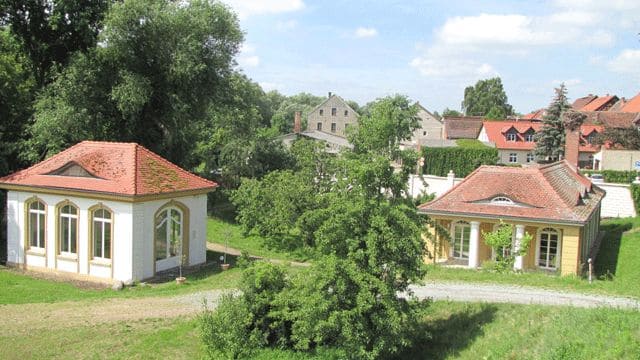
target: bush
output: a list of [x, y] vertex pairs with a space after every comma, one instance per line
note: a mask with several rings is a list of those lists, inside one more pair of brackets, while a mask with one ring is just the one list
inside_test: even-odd
[[632, 184], [630, 188], [631, 194], [634, 201], [636, 212], [640, 212], [640, 185], [636, 184]]
[[593, 170], [581, 170], [581, 173], [585, 175], [591, 176], [591, 174], [602, 174], [605, 182], [612, 183], [619, 183], [628, 184], [634, 181], [635, 177], [639, 175], [638, 171], [628, 171], [606, 170], [595, 171]]
[[236, 264], [239, 268], [244, 269], [250, 267], [253, 261], [248, 251], [244, 250], [242, 250], [240, 255], [236, 260]]
[[497, 149], [488, 147], [483, 148], [442, 147], [444, 148], [425, 148], [423, 151], [424, 162], [423, 173], [438, 176], [446, 176], [451, 169], [459, 177], [465, 177], [481, 165], [496, 165], [498, 160], [498, 153]]

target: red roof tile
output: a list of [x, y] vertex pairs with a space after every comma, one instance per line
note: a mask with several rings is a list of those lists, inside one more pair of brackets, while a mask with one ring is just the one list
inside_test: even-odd
[[597, 96], [590, 94], [590, 95], [580, 98], [576, 99], [572, 105], [573, 110], [579, 110], [581, 109], [589, 103], [597, 98]]
[[580, 112], [586, 115], [585, 124], [597, 125], [601, 125], [605, 127], [616, 128], [627, 128], [636, 126], [637, 122], [640, 121], [640, 113], [607, 111], [603, 112], [599, 111], [595, 112], [590, 112], [582, 111]]
[[618, 101], [618, 96], [605, 96], [603, 97], [598, 97], [587, 104], [580, 109], [582, 111], [601, 111], [606, 110]]
[[640, 92], [639, 94], [627, 101], [622, 108], [621, 111], [626, 112], [631, 112], [633, 113], [640, 112]]
[[546, 109], [542, 108], [544, 109], [539, 109], [532, 112], [523, 116], [522, 119], [527, 120], [543, 120], [543, 118], [546, 113]]
[[[599, 205], [604, 193], [600, 188], [591, 185], [590, 181], [579, 174], [565, 161], [562, 161], [538, 167], [519, 168], [491, 166], [481, 166], [456, 186], [440, 197], [419, 207], [420, 212], [437, 215], [482, 216], [497, 218], [516, 218], [569, 223], [584, 223]], [[497, 197], [505, 197], [513, 201], [513, 205], [493, 204], [491, 200]]]
[[216, 183], [192, 174], [136, 143], [123, 143], [83, 141], [31, 167], [0, 178], [0, 188], [4, 184], [48, 188], [64, 189], [132, 196], [170, 193], [194, 190], [210, 190], [217, 186]]

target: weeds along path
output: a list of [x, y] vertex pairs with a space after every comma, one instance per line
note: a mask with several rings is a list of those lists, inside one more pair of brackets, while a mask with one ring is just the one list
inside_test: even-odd
[[[410, 288], [415, 296], [420, 299], [431, 298], [435, 300], [444, 300], [470, 302], [508, 303], [523, 304], [531, 304], [557, 306], [566, 306], [590, 308], [607, 307], [640, 310], [640, 301], [628, 298], [567, 292], [530, 287], [508, 285], [454, 282], [431, 282], [423, 285], [412, 285]], [[399, 296], [406, 296], [405, 293]]]
[[122, 298], [81, 301], [69, 301], [53, 303], [39, 303], [0, 305], [0, 328], [19, 334], [25, 334], [54, 329], [111, 322], [140, 320], [150, 318], [171, 318], [185, 316], [193, 316], [203, 310], [205, 300], [209, 309], [215, 308], [220, 297], [226, 290], [213, 290], [170, 297]]

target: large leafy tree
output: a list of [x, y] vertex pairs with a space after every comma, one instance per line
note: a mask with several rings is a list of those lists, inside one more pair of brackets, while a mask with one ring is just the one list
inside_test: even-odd
[[609, 144], [615, 147], [619, 147], [630, 150], [640, 150], [640, 132], [635, 128], [611, 128], [607, 127], [602, 134], [599, 134], [595, 141], [599, 144]]
[[202, 124], [209, 118], [211, 108], [222, 102], [231, 87], [234, 59], [243, 38], [236, 16], [223, 4], [204, 1], [178, 2], [143, 0], [127, 0], [112, 6], [104, 22], [104, 28], [99, 37], [100, 46], [85, 54], [77, 54], [69, 66], [46, 90], [36, 105], [36, 122], [33, 128], [32, 159], [35, 160], [58, 151], [74, 142], [85, 139], [129, 141], [138, 142], [184, 167], [190, 168], [201, 163], [194, 155]]
[[484, 116], [493, 119], [503, 119], [513, 114], [513, 107], [508, 104], [508, 99], [503, 87], [502, 80], [498, 77], [478, 81], [475, 85], [465, 88], [464, 94], [464, 98], [462, 102], [462, 109], [465, 115], [470, 116]]
[[548, 160], [560, 159], [564, 155], [565, 131], [562, 115], [570, 108], [567, 97], [567, 90], [564, 84], [561, 84], [560, 87], [555, 89], [555, 96], [547, 109], [546, 115], [543, 118], [543, 125], [539, 132], [537, 132], [534, 138], [536, 145], [535, 153], [538, 158]]
[[112, 0], [95, 0], [91, 1], [69, 0], [54, 0], [50, 1], [34, 0], [0, 0], [0, 16], [3, 23], [7, 24], [18, 40], [24, 53], [28, 56], [36, 83], [40, 87], [51, 80], [57, 70], [67, 65], [73, 54], [77, 51], [87, 51], [95, 46], [101, 23]]
[[312, 95], [308, 93], [301, 93], [299, 94], [281, 99], [278, 107], [275, 111], [271, 120], [271, 125], [280, 133], [284, 134], [292, 132], [295, 112], [300, 111], [302, 114], [302, 121], [303, 129], [306, 127], [308, 114], [317, 106], [325, 100], [325, 98]]

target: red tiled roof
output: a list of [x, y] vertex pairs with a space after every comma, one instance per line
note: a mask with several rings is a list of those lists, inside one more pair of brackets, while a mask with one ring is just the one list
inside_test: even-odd
[[590, 95], [580, 98], [576, 99], [572, 105], [573, 110], [579, 110], [581, 109], [589, 103], [597, 98], [597, 96], [590, 94]]
[[[597, 208], [605, 193], [577, 172], [565, 161], [537, 167], [520, 168], [491, 166], [482, 166], [477, 169], [456, 186], [440, 197], [419, 207], [420, 212], [433, 215], [483, 216], [498, 218], [516, 218], [569, 223], [584, 223]], [[492, 204], [490, 200], [496, 197], [506, 197], [513, 201], [515, 205], [502, 205]]]
[[[495, 143], [497, 149], [507, 149], [530, 150], [535, 148], [535, 142], [529, 142], [525, 141], [525, 134], [530, 128], [536, 133], [542, 126], [541, 122], [523, 121], [484, 121], [483, 125], [489, 141]], [[512, 129], [516, 129], [516, 141], [508, 141], [506, 135], [507, 132]]]
[[580, 112], [586, 115], [585, 124], [600, 125], [611, 128], [625, 128], [634, 127], [639, 120], [640, 122], [640, 113], [624, 112], [602, 111], [593, 111], [589, 112], [585, 111]]
[[479, 116], [462, 116], [458, 117], [444, 117], [444, 129], [447, 139], [477, 139], [479, 133], [482, 126], [483, 117]]
[[[31, 167], [0, 178], [0, 188], [4, 184], [48, 188], [76, 190], [130, 196], [160, 194], [196, 190], [210, 190], [217, 186], [216, 183], [192, 174], [136, 143], [124, 143], [83, 141]], [[77, 170], [75, 175], [64, 174], [66, 169], [71, 167]]]
[[542, 108], [543, 109], [539, 109], [532, 112], [523, 116], [522, 119], [527, 120], [543, 120], [543, 118], [546, 113], [546, 109]]
[[621, 111], [626, 112], [630, 112], [635, 113], [640, 112], [640, 92], [639, 94], [627, 101], [622, 108]]
[[582, 111], [598, 111], [605, 110], [616, 102], [618, 101], [618, 97], [614, 95], [615, 96], [610, 96], [598, 97], [587, 104], [580, 109]]

